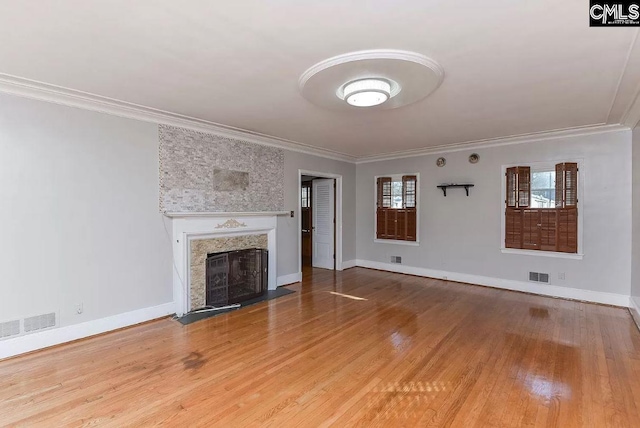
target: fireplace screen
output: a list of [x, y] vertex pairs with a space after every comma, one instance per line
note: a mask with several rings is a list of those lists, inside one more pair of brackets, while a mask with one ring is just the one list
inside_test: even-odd
[[268, 264], [268, 251], [264, 249], [248, 249], [217, 253], [208, 253], [206, 261], [206, 306], [217, 306], [238, 303], [263, 295], [267, 292]]

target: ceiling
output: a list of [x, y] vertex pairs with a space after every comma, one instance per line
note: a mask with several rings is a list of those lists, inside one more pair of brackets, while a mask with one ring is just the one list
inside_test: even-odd
[[[541, 0], [524, 2], [509, 0], [466, 0], [326, 1], [273, 0], [216, 1], [120, 0], [89, 2], [85, 0], [56, 0], [0, 1], [0, 73], [64, 87], [284, 139], [358, 157], [556, 130], [622, 122], [637, 96], [640, 82], [640, 45], [637, 28], [588, 28], [588, 4], [581, 0]], [[423, 54], [437, 61], [444, 69], [444, 81], [434, 93], [419, 102], [393, 110], [335, 111], [319, 107], [302, 98], [297, 81], [307, 68], [329, 57], [365, 49], [401, 49]]]

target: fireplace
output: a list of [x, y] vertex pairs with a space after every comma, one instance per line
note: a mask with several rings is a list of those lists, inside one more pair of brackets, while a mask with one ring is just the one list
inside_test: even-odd
[[181, 316], [191, 311], [206, 306], [206, 261], [208, 254], [255, 248], [268, 250], [268, 280], [262, 287], [275, 291], [277, 284], [276, 267], [277, 243], [277, 215], [288, 215], [288, 212], [263, 213], [213, 213], [165, 213], [165, 215], [172, 218], [173, 248], [173, 258], [175, 265], [173, 271], [173, 292], [176, 315]]
[[205, 271], [206, 279], [206, 306], [219, 306], [241, 302], [264, 295], [268, 288], [268, 253], [267, 249], [253, 248], [249, 249], [211, 253], [207, 254]]

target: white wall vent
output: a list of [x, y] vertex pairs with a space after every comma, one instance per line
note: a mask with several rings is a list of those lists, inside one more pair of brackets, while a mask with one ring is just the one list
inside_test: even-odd
[[56, 325], [56, 312], [30, 317], [24, 319], [24, 329], [25, 333], [41, 330], [57, 326]]
[[391, 256], [391, 263], [397, 264], [401, 264], [402, 263], [402, 259], [401, 256]]
[[547, 273], [529, 272], [529, 281], [536, 282], [549, 283], [549, 274]]
[[20, 335], [21, 331], [20, 330], [20, 320], [13, 320], [9, 321], [0, 323], [0, 339], [8, 338], [8, 337]]

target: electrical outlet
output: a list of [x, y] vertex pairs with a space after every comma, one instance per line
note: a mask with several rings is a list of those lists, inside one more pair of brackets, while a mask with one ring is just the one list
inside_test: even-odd
[[564, 272], [560, 272], [559, 274], [558, 272], [558, 279], [561, 280], [565, 280], [565, 274]]
[[293, 218], [294, 216], [294, 211], [292, 211], [294, 210], [290, 211], [290, 217]]
[[79, 315], [83, 313], [83, 304], [82, 302], [76, 305], [76, 313]]

